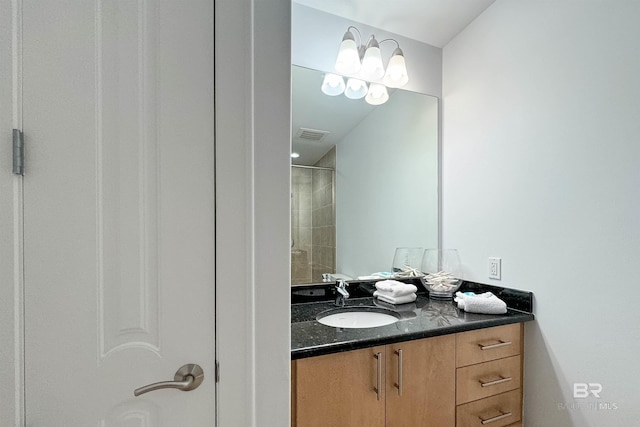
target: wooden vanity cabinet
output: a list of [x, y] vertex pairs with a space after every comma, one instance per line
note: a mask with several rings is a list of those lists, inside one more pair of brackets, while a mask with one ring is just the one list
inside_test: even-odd
[[521, 427], [522, 411], [522, 389], [523, 329], [522, 324], [512, 324], [456, 334], [456, 421], [456, 427], [480, 427], [487, 425], [494, 427]]
[[[359, 427], [363, 426], [380, 427], [385, 426], [385, 397], [383, 367], [385, 347], [381, 346], [314, 357], [292, 361], [292, 427]], [[378, 391], [376, 386], [380, 380], [381, 384]], [[375, 358], [380, 353], [380, 359]]]
[[384, 427], [455, 427], [455, 339], [454, 335], [443, 336], [391, 344], [382, 346], [297, 360], [292, 362], [292, 426], [303, 427]]
[[454, 334], [430, 338], [396, 343], [386, 346], [386, 391], [386, 427], [455, 427], [455, 341]]
[[512, 324], [442, 336], [402, 342], [376, 347], [296, 360], [292, 361], [292, 427], [481, 427], [487, 425], [494, 427], [522, 427], [522, 388], [523, 324]]

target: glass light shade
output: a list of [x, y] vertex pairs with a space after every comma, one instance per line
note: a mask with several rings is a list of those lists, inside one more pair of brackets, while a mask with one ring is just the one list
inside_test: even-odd
[[372, 105], [380, 105], [386, 102], [389, 98], [389, 96], [386, 88], [384, 85], [376, 83], [371, 83], [367, 94], [365, 100], [368, 103]]
[[349, 78], [347, 81], [346, 87], [344, 92], [345, 96], [351, 99], [361, 99], [366, 95], [368, 91], [368, 87], [365, 81], [353, 78]]
[[358, 48], [356, 44], [352, 33], [348, 31], [345, 34], [341, 43], [335, 65], [335, 69], [340, 73], [349, 75], [358, 73], [360, 71], [361, 67], [360, 57], [358, 52]]
[[396, 88], [404, 86], [408, 81], [408, 76], [404, 57], [401, 49], [397, 48], [393, 53], [386, 70], [383, 80], [384, 84], [389, 87]]
[[363, 59], [360, 74], [365, 80], [377, 80], [383, 77], [385, 72], [381, 55], [377, 42], [373, 39], [374, 44], [370, 42], [370, 46], [366, 50]]
[[332, 73], [327, 73], [324, 78], [321, 88], [322, 92], [330, 96], [335, 96], [339, 95], [343, 93], [345, 89], [345, 85], [343, 77]]

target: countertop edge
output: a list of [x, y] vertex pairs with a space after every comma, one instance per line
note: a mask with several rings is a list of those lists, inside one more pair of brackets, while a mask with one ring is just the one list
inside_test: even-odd
[[407, 341], [457, 333], [511, 324], [528, 322], [535, 320], [534, 314], [518, 310], [509, 309], [512, 315], [499, 318], [493, 318], [483, 321], [464, 323], [455, 325], [423, 330], [400, 335], [396, 335], [380, 338], [356, 340], [347, 342], [335, 343], [291, 350], [291, 360], [297, 360], [312, 357], [343, 352], [348, 351]]

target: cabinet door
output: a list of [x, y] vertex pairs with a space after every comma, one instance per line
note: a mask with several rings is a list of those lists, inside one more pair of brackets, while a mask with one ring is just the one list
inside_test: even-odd
[[293, 427], [383, 427], [385, 423], [385, 407], [384, 346], [296, 360], [294, 365], [293, 380], [294, 397], [293, 402]]
[[449, 335], [387, 345], [387, 374], [386, 427], [453, 427], [455, 423], [455, 336]]

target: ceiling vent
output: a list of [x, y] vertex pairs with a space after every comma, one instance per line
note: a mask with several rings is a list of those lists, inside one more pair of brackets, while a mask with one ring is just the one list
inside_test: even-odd
[[297, 139], [308, 141], [319, 142], [323, 141], [330, 132], [328, 131], [319, 130], [304, 128], [299, 128], [295, 136], [296, 140]]

